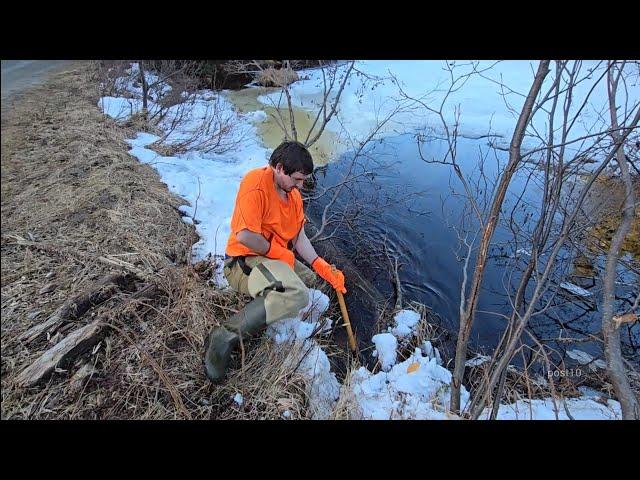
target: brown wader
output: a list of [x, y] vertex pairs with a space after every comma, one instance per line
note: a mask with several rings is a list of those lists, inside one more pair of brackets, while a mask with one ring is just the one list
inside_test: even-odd
[[210, 380], [217, 383], [223, 380], [233, 350], [238, 344], [241, 336], [245, 338], [260, 331], [268, 325], [279, 320], [296, 317], [301, 309], [308, 305], [309, 297], [307, 285], [315, 285], [318, 279], [315, 273], [296, 259], [293, 269], [282, 261], [259, 256], [226, 257], [223, 272], [231, 287], [237, 291], [251, 295], [254, 299], [238, 312], [210, 332], [205, 341], [205, 372]]

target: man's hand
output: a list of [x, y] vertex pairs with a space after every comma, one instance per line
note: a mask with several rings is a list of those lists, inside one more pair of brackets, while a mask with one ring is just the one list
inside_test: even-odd
[[334, 274], [331, 266], [323, 258], [318, 256], [312, 263], [312, 267], [316, 273], [329, 283], [337, 290], [344, 294], [347, 292], [345, 285], [345, 279], [344, 275], [340, 270], [336, 269]]

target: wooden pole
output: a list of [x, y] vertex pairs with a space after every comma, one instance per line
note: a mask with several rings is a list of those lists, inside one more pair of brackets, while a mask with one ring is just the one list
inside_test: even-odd
[[[336, 292], [340, 307], [344, 322], [344, 326], [345, 326], [347, 330], [349, 343], [351, 350], [355, 352], [357, 348], [355, 337], [352, 330], [349, 317], [344, 298], [342, 293], [336, 289]], [[336, 269], [335, 265], [332, 265], [332, 272], [335, 273]]]

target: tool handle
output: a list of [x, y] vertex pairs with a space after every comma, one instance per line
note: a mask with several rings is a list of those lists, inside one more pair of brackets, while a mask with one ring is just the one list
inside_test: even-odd
[[[343, 318], [344, 322], [344, 326], [346, 327], [348, 336], [349, 344], [352, 351], [356, 351], [357, 347], [354, 334], [352, 330], [348, 313], [344, 299], [343, 294], [339, 291], [335, 289], [337, 296]], [[336, 273], [336, 269], [335, 265], [331, 265], [332, 273]]]

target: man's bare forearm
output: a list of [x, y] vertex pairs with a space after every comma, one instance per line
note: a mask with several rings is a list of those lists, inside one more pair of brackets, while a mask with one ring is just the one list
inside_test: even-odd
[[245, 229], [238, 232], [237, 237], [238, 241], [245, 246], [253, 251], [257, 254], [261, 255], [265, 255], [269, 251], [270, 247], [270, 243], [260, 234], [251, 231], [247, 229]]
[[300, 256], [310, 265], [318, 256], [318, 255], [307, 236], [306, 235], [303, 227], [297, 237], [294, 247]]

